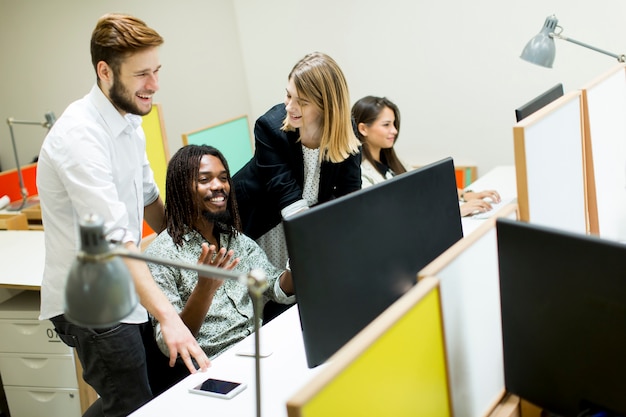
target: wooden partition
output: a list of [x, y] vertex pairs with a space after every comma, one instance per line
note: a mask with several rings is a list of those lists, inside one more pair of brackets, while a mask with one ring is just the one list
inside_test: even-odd
[[519, 212], [521, 220], [576, 232], [586, 233], [598, 226], [590, 223], [593, 219], [588, 218], [587, 204], [588, 198], [585, 187], [585, 161], [583, 157], [584, 141], [582, 112], [583, 107], [581, 91], [575, 91], [565, 95], [513, 126], [515, 159]]
[[427, 278], [416, 285], [345, 345], [326, 362], [318, 375], [287, 402], [288, 417], [391, 416], [397, 417], [430, 416], [450, 416], [450, 410], [438, 282], [435, 278]]
[[239, 117], [193, 131], [182, 135], [183, 145], [194, 144], [198, 145], [201, 144], [211, 145], [220, 150], [228, 162], [231, 175], [233, 175], [251, 159], [253, 155], [253, 146], [251, 138], [249, 125], [247, 116], [245, 115]]
[[589, 214], [593, 228], [589, 231], [605, 238], [626, 241], [626, 64], [619, 64], [582, 88], [583, 105], [583, 116], [587, 146], [585, 156], [587, 163], [586, 177], [589, 199]]
[[452, 406], [454, 417], [472, 417], [485, 416], [492, 412], [505, 393], [501, 319], [497, 246], [495, 223], [497, 217], [517, 218], [517, 204], [511, 203], [504, 207], [480, 226], [470, 235], [459, 241], [417, 274], [420, 282], [428, 277], [436, 277], [440, 283], [441, 302]]

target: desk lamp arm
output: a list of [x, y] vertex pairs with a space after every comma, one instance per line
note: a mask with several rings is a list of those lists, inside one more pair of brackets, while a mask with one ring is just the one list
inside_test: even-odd
[[585, 43], [565, 36], [559, 33], [551, 33], [550, 35], [551, 37], [567, 41], [575, 44], [595, 51], [612, 57], [616, 59], [621, 63], [626, 62], [626, 55], [622, 54], [617, 54], [601, 49]]

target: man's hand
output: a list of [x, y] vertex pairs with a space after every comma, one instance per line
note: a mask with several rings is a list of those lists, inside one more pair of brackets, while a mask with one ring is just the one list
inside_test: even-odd
[[[218, 252], [215, 245], [208, 245], [207, 243], [203, 243], [201, 253], [198, 259], [198, 264], [203, 264], [208, 266], [230, 270], [234, 269], [241, 259], [237, 258], [234, 258], [234, 251], [232, 250], [226, 251], [226, 248], [221, 248]], [[212, 278], [214, 277], [202, 275], [205, 278]]]
[[170, 360], [169, 365], [173, 367], [179, 355], [191, 373], [195, 373], [196, 369], [192, 361], [193, 357], [201, 370], [204, 371], [210, 366], [210, 361], [204, 352], [200, 347], [195, 338], [190, 331], [177, 314], [173, 314], [172, 316], [160, 322], [161, 332], [170, 354]]
[[[205, 320], [215, 295], [220, 287], [225, 281], [221, 278], [211, 276], [211, 273], [199, 273], [197, 282], [185, 305], [180, 313], [180, 317], [184, 323], [189, 329], [192, 335], [197, 336]], [[203, 243], [201, 249], [201, 253], [198, 259], [198, 264], [228, 270], [232, 269], [239, 263], [239, 259], [232, 260], [234, 253], [232, 250], [227, 252], [225, 248], [216, 251], [215, 245], [210, 245]]]

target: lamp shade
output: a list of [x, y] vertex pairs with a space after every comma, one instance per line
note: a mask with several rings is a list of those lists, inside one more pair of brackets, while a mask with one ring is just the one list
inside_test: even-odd
[[113, 327], [132, 312], [138, 303], [138, 299], [134, 287], [132, 278], [122, 259], [117, 256], [112, 256], [109, 245], [104, 236], [104, 221], [100, 216], [90, 215], [80, 222], [80, 230], [81, 250], [70, 270], [65, 290], [65, 315], [68, 320], [83, 327], [94, 328]]
[[554, 62], [556, 49], [554, 40], [551, 35], [557, 26], [558, 19], [553, 15], [546, 18], [544, 25], [540, 32], [527, 43], [522, 52], [520, 58], [537, 65], [549, 68], [551, 68]]

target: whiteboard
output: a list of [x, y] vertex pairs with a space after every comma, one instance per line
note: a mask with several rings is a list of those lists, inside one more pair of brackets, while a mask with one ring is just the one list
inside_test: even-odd
[[583, 157], [583, 130], [581, 121], [582, 95], [580, 91], [574, 91], [563, 96], [532, 115], [513, 126], [515, 159], [519, 211], [521, 220], [579, 233], [587, 233], [588, 228]]
[[605, 238], [626, 241], [626, 72], [624, 64], [619, 64], [606, 73], [583, 88], [583, 94], [586, 104], [586, 117], [593, 164], [593, 168], [588, 178], [595, 194], [595, 203], [597, 210], [598, 227], [600, 236]]

